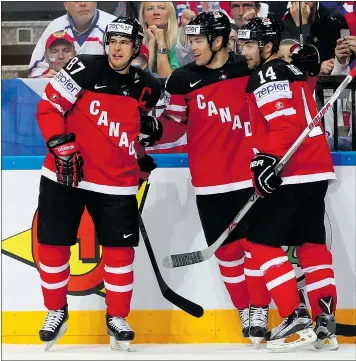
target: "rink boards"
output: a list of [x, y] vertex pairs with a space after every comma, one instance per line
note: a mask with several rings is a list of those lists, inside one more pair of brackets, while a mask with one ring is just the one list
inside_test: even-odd
[[[168, 254], [197, 250], [206, 247], [204, 236], [200, 225], [185, 155], [156, 156], [159, 168], [152, 173], [151, 182], [143, 208], [143, 219], [164, 279], [177, 293], [201, 305], [205, 310], [204, 317], [196, 319], [173, 306], [162, 297], [143, 242], [137, 247], [135, 265], [135, 284], [129, 321], [136, 334], [136, 343], [246, 342], [240, 336], [240, 326], [237, 315], [221, 280], [215, 259], [189, 267], [169, 270], [163, 267], [161, 261]], [[31, 230], [36, 210], [40, 173], [43, 157], [3, 157], [2, 251], [3, 291], [2, 305], [3, 343], [39, 343], [37, 335], [45, 316], [38, 271], [34, 259], [36, 255], [36, 236]], [[356, 153], [334, 153], [333, 158], [339, 182], [330, 186], [326, 201], [327, 207], [326, 227], [328, 240], [332, 248], [338, 293], [337, 322], [343, 324], [356, 324], [355, 295], [356, 233], [355, 229], [356, 211]], [[72, 247], [70, 288], [71, 294], [68, 298], [70, 311], [69, 328], [61, 343], [108, 343], [104, 324], [105, 294], [97, 277], [98, 263], [100, 266], [100, 249], [95, 245], [93, 227], [86, 216], [79, 232], [80, 243]], [[270, 313], [270, 326], [281, 320], [273, 309]], [[341, 342], [356, 342], [355, 337], [341, 338]], [[293, 249], [288, 252], [293, 260]]]

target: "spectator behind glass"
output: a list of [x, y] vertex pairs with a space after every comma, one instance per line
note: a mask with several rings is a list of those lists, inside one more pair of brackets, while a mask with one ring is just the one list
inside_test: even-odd
[[350, 61], [354, 61], [355, 57], [356, 47], [356, 36], [351, 35], [343, 38], [338, 39], [335, 49], [335, 53], [334, 68], [331, 75], [347, 75], [351, 69], [349, 67]]
[[252, 19], [258, 16], [258, 14], [260, 10], [260, 2], [252, 1], [231, 1], [230, 4], [231, 10], [231, 14], [235, 23], [238, 28], [245, 24]]
[[48, 72], [49, 65], [45, 58], [45, 47], [48, 37], [55, 32], [64, 31], [74, 40], [75, 49], [77, 54], [89, 54], [93, 55], [98, 54], [104, 54], [104, 49], [102, 43], [102, 38], [106, 25], [116, 18], [114, 16], [97, 9], [97, 2], [81, 2], [73, 1], [71, 2], [64, 2], [64, 6], [67, 12], [67, 14], [53, 20], [47, 27], [38, 42], [33, 52], [29, 66], [30, 73], [29, 77], [33, 78], [42, 77], [45, 72]]
[[55, 76], [62, 68], [68, 61], [76, 55], [74, 45], [74, 40], [68, 34], [63, 31], [59, 32], [56, 32], [50, 35], [46, 43], [45, 55], [45, 59], [49, 66], [48, 70], [42, 74], [41, 78], [51, 78]]
[[173, 70], [179, 67], [175, 49], [178, 35], [178, 28], [174, 6], [172, 2], [142, 2], [140, 7], [139, 20], [145, 32], [144, 44], [148, 47], [150, 55], [149, 62], [149, 68], [152, 72], [157, 74], [161, 78], [166, 78], [171, 74]]
[[[352, 150], [352, 122], [350, 121], [352, 118], [352, 114], [355, 110], [352, 104], [351, 90], [346, 90], [341, 93], [337, 102], [338, 134], [338, 149], [335, 150], [345, 151]], [[351, 35], [338, 39], [335, 51], [334, 67], [330, 75], [346, 75], [350, 72], [350, 68], [355, 61], [356, 45], [356, 35]], [[326, 131], [329, 136], [328, 141], [331, 150], [334, 150], [334, 120], [333, 109], [325, 115]], [[332, 91], [325, 90], [326, 96], [332, 96]]]
[[[329, 75], [333, 67], [334, 51], [337, 39], [340, 37], [340, 29], [348, 29], [347, 23], [343, 15], [335, 10], [326, 8], [318, 2], [314, 2], [301, 2], [302, 6], [302, 30], [304, 42], [316, 46], [319, 52], [322, 65], [321, 64], [322, 73], [328, 72]], [[288, 12], [283, 19], [283, 25], [284, 29], [282, 39], [299, 39], [299, 2], [292, 2]]]
[[[185, 34], [184, 30], [186, 25], [196, 16], [201, 13], [207, 11], [212, 11], [217, 10], [221, 11], [228, 16], [231, 22], [233, 22], [231, 17], [226, 8], [230, 6], [229, 2], [217, 2], [202, 1], [198, 2], [186, 2], [184, 10], [180, 10], [182, 11], [180, 18], [181, 26], [179, 32], [179, 36], [178, 41], [176, 47], [176, 53], [179, 64], [182, 66], [194, 61], [194, 57], [191, 51], [191, 46], [188, 38]], [[197, 4], [199, 6], [193, 6]]]
[[137, 67], [141, 69], [142, 70], [146, 70], [148, 69], [149, 55], [149, 51], [147, 47], [143, 44], [142, 44], [140, 49], [140, 53], [135, 59], [131, 61], [131, 66]]

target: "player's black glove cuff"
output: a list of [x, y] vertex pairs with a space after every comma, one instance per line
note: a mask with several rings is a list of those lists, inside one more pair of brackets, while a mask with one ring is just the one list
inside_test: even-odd
[[151, 173], [151, 171], [157, 168], [157, 166], [152, 157], [146, 154], [145, 155], [143, 158], [138, 159], [138, 163], [140, 170], [140, 176], [139, 174], [140, 183], [143, 181], [148, 179]]
[[262, 198], [272, 193], [282, 184], [282, 180], [280, 176], [276, 173], [275, 168], [279, 162], [279, 158], [273, 155], [269, 154], [262, 153], [258, 153], [255, 157], [250, 164], [251, 173], [253, 184], [257, 194]]
[[142, 146], [147, 147], [154, 145], [155, 142], [160, 140], [162, 136], [163, 132], [163, 128], [161, 122], [154, 117], [147, 115], [141, 115], [140, 121], [141, 125], [139, 137], [139, 142]]

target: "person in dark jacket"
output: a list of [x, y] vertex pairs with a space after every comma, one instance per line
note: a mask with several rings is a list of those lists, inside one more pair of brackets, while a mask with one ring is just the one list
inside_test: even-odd
[[[302, 24], [303, 42], [316, 46], [320, 54], [321, 61], [323, 62], [334, 58], [335, 55], [334, 50], [336, 45], [336, 41], [340, 38], [340, 29], [348, 29], [348, 25], [344, 16], [339, 12], [331, 8], [327, 8], [318, 2], [311, 2], [301, 2], [302, 6]], [[288, 12], [286, 14], [282, 20], [284, 28], [282, 39], [300, 39], [299, 18], [299, 2], [292, 2]]]

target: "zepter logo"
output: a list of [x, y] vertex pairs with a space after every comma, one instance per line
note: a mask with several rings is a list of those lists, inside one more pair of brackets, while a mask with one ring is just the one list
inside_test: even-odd
[[[82, 216], [77, 236], [77, 244], [71, 247], [70, 269], [71, 273], [68, 285], [68, 293], [71, 295], [83, 296], [95, 293], [105, 298], [105, 290], [103, 286], [103, 264], [101, 260], [101, 248], [98, 243], [93, 223], [86, 209]], [[38, 216], [36, 211], [33, 219], [32, 228], [2, 241], [2, 253], [27, 265], [38, 268], [38, 253], [37, 220]], [[138, 205], [140, 211], [142, 212], [149, 187], [146, 181], [141, 186], [137, 195]]]

